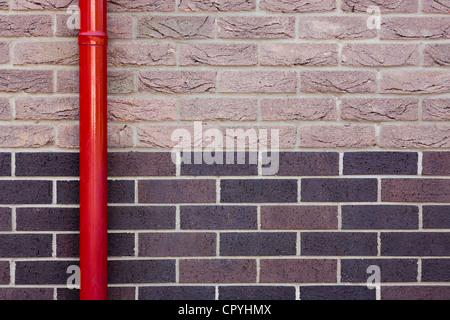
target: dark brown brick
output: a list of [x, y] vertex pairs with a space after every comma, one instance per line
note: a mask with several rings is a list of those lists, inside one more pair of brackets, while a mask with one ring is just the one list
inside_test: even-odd
[[108, 265], [108, 276], [110, 284], [131, 283], [162, 283], [175, 282], [175, 260], [121, 260], [119, 261], [110, 261]]
[[142, 203], [212, 203], [216, 201], [216, 188], [214, 180], [149, 180], [145, 181], [139, 181], [139, 202]]
[[447, 179], [382, 179], [382, 201], [387, 202], [427, 202], [446, 203], [450, 202], [450, 179], [446, 180]]
[[342, 228], [345, 229], [418, 229], [419, 225], [419, 208], [415, 206], [387, 205], [373, 205], [363, 206], [352, 205], [354, 206], [342, 206]]
[[339, 154], [334, 152], [279, 152], [279, 170], [277, 174], [279, 176], [331, 176], [339, 174]]
[[218, 230], [237, 229], [241, 230], [250, 229], [257, 229], [257, 206], [181, 206], [180, 211], [180, 223], [182, 229], [211, 230]]
[[418, 171], [418, 154], [411, 152], [348, 152], [344, 154], [344, 174], [347, 175], [417, 175]]
[[109, 176], [175, 176], [176, 170], [175, 165], [172, 160], [170, 152], [117, 152], [108, 154], [108, 168]]
[[228, 203], [260, 203], [283, 202], [297, 202], [297, 180], [289, 180], [272, 179], [268, 180], [221, 180], [221, 201]]
[[423, 175], [450, 175], [450, 165], [449, 167], [450, 159], [450, 152], [423, 152]]
[[75, 231], [79, 230], [79, 208], [16, 208], [16, 229], [19, 231]]
[[302, 179], [301, 184], [301, 201], [304, 202], [372, 202], [377, 201], [377, 189], [378, 183], [376, 179]]
[[375, 290], [371, 290], [366, 287], [368, 286], [310, 286], [306, 287], [300, 286], [300, 299], [303, 300], [376, 300], [376, 294]]
[[0, 176], [10, 176], [11, 174], [11, 154], [9, 153], [0, 153]]
[[144, 230], [149, 229], [153, 230], [160, 229], [175, 229], [175, 218], [176, 208], [167, 206], [122, 206], [118, 207], [108, 207], [108, 226], [109, 230]]
[[[135, 244], [135, 235], [132, 233], [108, 233], [108, 256], [134, 256]], [[57, 257], [63, 257], [70, 258], [79, 256], [79, 234], [59, 234], [56, 236], [57, 252]]]
[[197, 259], [193, 260], [180, 260], [180, 282], [183, 283], [252, 283], [256, 282], [256, 261], [248, 259], [208, 259], [206, 260]]
[[139, 287], [139, 300], [215, 300], [215, 288], [212, 286], [153, 286], [149, 287]]
[[9, 208], [0, 207], [0, 231], [11, 231], [12, 229], [12, 210]]
[[[257, 155], [255, 152], [251, 155], [247, 152], [240, 152], [242, 153], [235, 152], [231, 153], [223, 152], [221, 158], [222, 164], [213, 163], [215, 164], [208, 164], [203, 157], [200, 164], [194, 164], [195, 160], [198, 154], [202, 155], [202, 153], [192, 153], [187, 157], [191, 159], [191, 164], [182, 163], [181, 168], [181, 175], [208, 176], [225, 176], [230, 175], [234, 176], [245, 175], [258, 175]], [[243, 163], [238, 162], [238, 157], [244, 157], [242, 161]], [[234, 159], [232, 161], [228, 159]]]
[[249, 300], [253, 301], [262, 300], [295, 300], [295, 287], [291, 286], [220, 286], [219, 289], [219, 300]]
[[220, 256], [271, 256], [296, 255], [296, 240], [297, 234], [293, 232], [277, 232], [279, 233], [271, 232], [267, 232], [261, 233], [254, 232], [250, 233], [221, 233], [220, 238]]
[[52, 234], [2, 234], [0, 237], [0, 257], [51, 257], [52, 253]]
[[261, 229], [286, 230], [332, 230], [338, 228], [338, 206], [261, 206]]
[[419, 232], [415, 233], [407, 232], [394, 232], [390, 233], [381, 233], [381, 254], [384, 256], [450, 256], [450, 233], [438, 232], [429, 233], [425, 232]]
[[53, 288], [0, 288], [0, 300], [53, 300]]
[[15, 281], [16, 285], [37, 285], [50, 284], [54, 285], [61, 284], [66, 284], [68, 279], [71, 276], [67, 272], [68, 267], [72, 265], [78, 265], [78, 261], [17, 261], [15, 269]]
[[323, 259], [319, 260], [313, 259], [262, 259], [260, 263], [260, 282], [263, 283], [337, 283], [337, 260], [327, 260]]
[[10, 268], [9, 261], [0, 261], [0, 284], [9, 284], [10, 282]]
[[365, 283], [372, 273], [367, 273], [367, 269], [371, 266], [374, 265], [379, 267], [381, 272], [381, 282], [417, 282], [417, 277], [418, 261], [415, 259], [343, 259], [341, 262], [341, 282], [361, 283]]
[[52, 204], [52, 181], [31, 181], [17, 180], [15, 181], [0, 181], [0, 204]]
[[351, 232], [310, 232], [301, 234], [301, 254], [307, 256], [309, 255], [314, 256], [320, 255], [331, 256], [373, 256], [377, 255], [377, 233]]
[[139, 234], [139, 256], [160, 257], [176, 257], [199, 256], [216, 256], [216, 243], [217, 235], [214, 233], [178, 233], [145, 233]]
[[423, 206], [423, 227], [427, 229], [450, 229], [450, 206]]
[[[134, 203], [134, 188], [135, 182], [130, 180], [108, 180], [108, 203]], [[57, 181], [57, 202], [60, 204], [79, 204], [79, 181]]]
[[422, 259], [422, 282], [450, 282], [450, 259]]
[[67, 176], [74, 177], [79, 176], [79, 155], [76, 153], [54, 153], [56, 152], [49, 153], [43, 152], [45, 153], [16, 153], [16, 158], [15, 162], [16, 168], [15, 172], [17, 176]]
[[[108, 300], [135, 300], [135, 287], [108, 287]], [[79, 300], [79, 294], [80, 294], [79, 290], [75, 289], [72, 290], [64, 288], [57, 288], [57, 300]]]
[[450, 286], [423, 286], [397, 286], [381, 287], [381, 300], [424, 300], [426, 301], [431, 300], [450, 300]]

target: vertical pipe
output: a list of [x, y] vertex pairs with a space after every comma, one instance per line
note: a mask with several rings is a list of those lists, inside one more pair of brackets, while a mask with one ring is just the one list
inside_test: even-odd
[[80, 289], [80, 300], [107, 300], [107, 294], [107, 50], [106, 0], [80, 0], [79, 62], [80, 100], [80, 270], [81, 274]]

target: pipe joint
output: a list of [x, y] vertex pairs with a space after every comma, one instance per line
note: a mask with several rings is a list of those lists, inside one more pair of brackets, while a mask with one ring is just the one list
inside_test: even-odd
[[80, 32], [78, 38], [78, 44], [81, 45], [108, 46], [108, 37], [106, 32], [100, 31], [87, 31], [83, 32]]

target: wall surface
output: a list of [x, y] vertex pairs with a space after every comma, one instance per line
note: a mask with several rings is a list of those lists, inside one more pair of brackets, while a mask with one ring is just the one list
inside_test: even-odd
[[[450, 37], [450, 0], [116, 0], [108, 2], [110, 43], [109, 50], [109, 272], [110, 299], [450, 299]], [[0, 299], [77, 299], [78, 291], [67, 289], [67, 267], [78, 264], [78, 127], [77, 31], [67, 28], [67, 7], [77, 3], [73, 0], [0, 0]], [[176, 143], [170, 137], [176, 128], [194, 132], [194, 121], [202, 121], [203, 128], [223, 131], [234, 128], [278, 130], [281, 153], [277, 175], [264, 175], [261, 148], [256, 163], [236, 164], [174, 164], [170, 152]], [[380, 267], [382, 287], [373, 291], [366, 286], [369, 266]], [[373, 28], [367, 8], [375, 4], [381, 10], [381, 29]], [[204, 138], [196, 136], [195, 141], [201, 145]]]

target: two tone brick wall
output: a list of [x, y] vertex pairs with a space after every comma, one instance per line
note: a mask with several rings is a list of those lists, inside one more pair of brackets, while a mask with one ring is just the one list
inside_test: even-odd
[[[110, 299], [450, 299], [450, 37], [450, 2], [445, 0], [219, 0], [118, 0], [109, 2], [109, 87], [109, 261]], [[78, 74], [77, 30], [68, 29], [66, 8], [77, 3], [72, 0], [0, 0], [0, 299], [77, 299], [79, 291], [67, 289], [68, 267], [78, 264]], [[274, 129], [279, 131], [280, 161], [276, 176], [264, 175], [261, 151], [257, 163], [212, 165], [204, 164], [174, 164], [170, 152], [176, 143], [170, 137], [176, 128], [194, 132], [194, 121], [202, 121], [203, 128], [214, 128], [225, 134], [227, 129]], [[370, 265], [381, 269], [381, 289], [370, 290], [366, 283]], [[381, 29], [369, 29], [367, 7], [375, 5], [381, 10]]]

